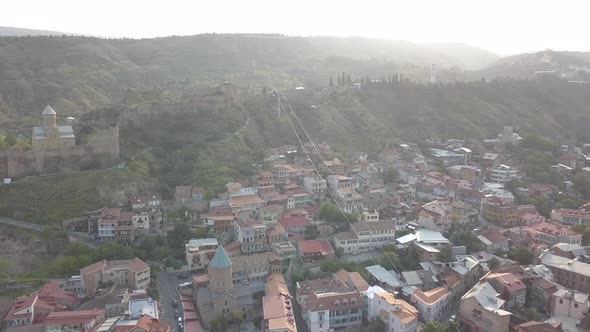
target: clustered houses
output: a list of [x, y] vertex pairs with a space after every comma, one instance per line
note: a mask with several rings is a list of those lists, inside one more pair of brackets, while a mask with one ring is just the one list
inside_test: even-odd
[[129, 202], [132, 211], [126, 211], [121, 208], [106, 208], [95, 211], [88, 217], [87, 221], [89, 234], [93, 234], [97, 238], [104, 240], [113, 240], [128, 245], [137, 240], [147, 235], [165, 234], [165, 230], [161, 199], [159, 195], [151, 194], [145, 194], [132, 197]]
[[[65, 331], [113, 331], [117, 332], [136, 331], [150, 331], [173, 332], [169, 323], [159, 318], [159, 311], [157, 302], [148, 296], [144, 289], [146, 285], [145, 280], [149, 283], [149, 266], [137, 258], [129, 261], [102, 261], [81, 269], [81, 278], [71, 278], [66, 281], [55, 281], [45, 284], [41, 289], [30, 294], [16, 299], [2, 320], [8, 332], [29, 331], [60, 332]], [[70, 282], [78, 282], [78, 293], [68, 292]]]
[[301, 305], [302, 314], [307, 326], [308, 330], [314, 332], [327, 331], [346, 327], [349, 328], [359, 328], [362, 322], [365, 297], [369, 286], [358, 272], [349, 272], [341, 270], [327, 278], [309, 280], [298, 282], [296, 286], [296, 295], [298, 303]]

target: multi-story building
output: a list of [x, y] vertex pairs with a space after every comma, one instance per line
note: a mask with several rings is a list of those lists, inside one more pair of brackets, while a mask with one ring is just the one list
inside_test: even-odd
[[[352, 329], [359, 328], [362, 322], [363, 302], [361, 293], [354, 287], [348, 285], [334, 277], [332, 284], [328, 280], [316, 279], [297, 283], [297, 294], [298, 300], [301, 296], [305, 301], [298, 301], [301, 305], [302, 314], [309, 331], [314, 332], [323, 332], [346, 327]], [[328, 285], [323, 283], [328, 281]]]
[[551, 218], [560, 222], [567, 225], [576, 225], [580, 224], [585, 225], [590, 225], [590, 211], [583, 209], [568, 209], [562, 208], [560, 209], [553, 210], [551, 214]]
[[528, 240], [549, 245], [553, 245], [558, 243], [581, 244], [582, 238], [582, 234], [572, 231], [568, 226], [545, 222], [533, 224], [524, 228], [527, 235]]
[[287, 209], [291, 209], [307, 207], [308, 207], [314, 204], [309, 193], [305, 192], [294, 192], [296, 193], [292, 193], [288, 194], [287, 205]]
[[21, 297], [16, 299], [6, 314], [3, 318], [3, 325], [10, 328], [23, 327], [40, 324], [44, 323], [46, 318], [50, 313], [58, 311], [71, 310], [81, 302], [75, 294], [62, 291], [57, 282], [51, 282], [46, 284], [38, 291], [28, 296]]
[[586, 293], [590, 293], [590, 264], [581, 261], [577, 259], [572, 259], [559, 256], [547, 251], [542, 254], [539, 258], [542, 264], [546, 266], [552, 273], [554, 282], [574, 290]]
[[499, 293], [501, 298], [505, 301], [505, 309], [510, 311], [516, 308], [523, 309], [525, 305], [526, 300], [527, 286], [512, 273], [490, 273], [481, 279], [486, 281]]
[[457, 200], [463, 201], [479, 211], [482, 211], [483, 204], [486, 200], [485, 194], [478, 190], [474, 189], [460, 188], [455, 191], [454, 198]]
[[538, 223], [545, 222], [545, 217], [536, 213], [524, 212], [526, 213], [521, 213], [518, 217], [518, 224], [521, 225], [528, 225]]
[[390, 221], [379, 221], [377, 222], [358, 222], [351, 225], [351, 231], [335, 234], [334, 236], [336, 248], [342, 248], [343, 252], [350, 253], [371, 250], [382, 247], [384, 245], [394, 242], [395, 238], [395, 223]]
[[242, 195], [230, 198], [230, 206], [236, 209], [237, 212], [248, 211], [251, 216], [257, 216], [260, 208], [266, 205], [266, 201], [262, 200], [259, 196], [254, 194], [255, 195]]
[[506, 252], [510, 250], [510, 240], [500, 232], [496, 230], [490, 230], [483, 233], [477, 236], [478, 240], [483, 243], [484, 247], [485, 247], [485, 251], [492, 253], [502, 252]]
[[217, 238], [206, 238], [204, 239], [193, 239], [188, 242], [185, 246], [185, 251], [186, 261], [188, 266], [190, 270], [199, 271], [203, 271], [208, 265], [210, 261], [213, 257], [219, 245]]
[[335, 252], [330, 243], [327, 239], [319, 239], [316, 240], [299, 241], [299, 255], [303, 260], [307, 262], [312, 261], [317, 261], [322, 259], [331, 258], [335, 258]]
[[461, 298], [459, 313], [458, 317], [459, 321], [467, 330], [477, 332], [486, 332], [490, 331], [499, 332], [508, 332], [511, 312], [504, 310], [505, 301], [499, 298], [499, 295], [493, 287], [487, 282], [482, 282], [477, 284]]
[[341, 175], [328, 175], [327, 178], [327, 185], [331, 192], [334, 193], [338, 190], [341, 189], [354, 189], [354, 182], [352, 178], [350, 177], [345, 176]]
[[319, 176], [315, 175], [316, 176], [310, 176], [304, 177], [303, 181], [304, 187], [306, 192], [310, 194], [312, 199], [317, 200], [324, 200], [327, 192], [327, 181], [323, 179]]
[[465, 154], [462, 154], [451, 151], [431, 148], [429, 151], [429, 155], [432, 159], [441, 163], [445, 166], [462, 165], [466, 163], [467, 157]]
[[112, 282], [120, 285], [124, 285], [132, 289], [146, 289], [150, 282], [150, 266], [138, 258], [129, 260], [125, 260], [111, 261], [103, 260], [82, 268], [80, 272], [82, 283], [82, 287], [88, 297], [93, 297], [97, 288], [103, 283]]
[[496, 197], [492, 197], [487, 199], [483, 206], [483, 216], [486, 221], [492, 222], [504, 226], [509, 227], [516, 226], [518, 221], [518, 211], [517, 206], [509, 203], [506, 203], [500, 199]]
[[497, 167], [495, 167], [491, 170], [490, 175], [490, 182], [504, 184], [516, 178], [517, 176], [517, 171], [509, 166], [501, 164]]
[[117, 242], [125, 244], [131, 244], [134, 239], [135, 239], [134, 235], [133, 214], [132, 212], [121, 212], [115, 230], [115, 238]]
[[435, 200], [424, 205], [419, 213], [418, 224], [422, 227], [430, 230], [443, 232], [450, 228], [453, 215], [452, 207], [448, 200]]
[[283, 205], [273, 204], [270, 205], [264, 206], [260, 209], [260, 220], [268, 226], [276, 224], [281, 218], [286, 208]]
[[418, 289], [412, 293], [411, 301], [420, 314], [420, 319], [425, 322], [432, 320], [440, 320], [450, 309], [450, 301], [451, 299], [449, 290], [445, 287], [438, 287], [425, 292], [420, 289]]
[[267, 244], [266, 233], [267, 229], [266, 225], [261, 222], [252, 219], [243, 221], [239, 220], [234, 223], [234, 239], [241, 243], [240, 250], [242, 254], [251, 254], [265, 251], [267, 248]]
[[69, 331], [74, 332], [95, 331], [96, 327], [105, 320], [105, 314], [104, 310], [98, 309], [92, 310], [67, 311], [57, 312], [53, 312], [48, 315], [45, 320], [45, 332], [58, 332]]
[[268, 171], [260, 171], [256, 176], [256, 180], [258, 188], [258, 192], [261, 193], [271, 192], [274, 191], [275, 187], [275, 183], [272, 172]]
[[132, 221], [134, 238], [137, 239], [142, 237], [150, 233], [150, 214], [147, 212], [137, 212], [132, 215]]
[[415, 332], [417, 329], [419, 312], [414, 306], [401, 299], [396, 299], [393, 294], [389, 293], [377, 286], [373, 286], [379, 290], [375, 291], [371, 291], [372, 286], [367, 293], [368, 311], [368, 320], [376, 318], [380, 319], [386, 324], [386, 331], [397, 332]]
[[297, 332], [297, 326], [294, 315], [292, 299], [287, 285], [282, 274], [274, 273], [267, 277], [267, 284], [265, 290], [265, 295], [262, 300], [263, 308], [263, 317], [264, 323], [263, 328], [263, 332]]
[[363, 197], [359, 194], [352, 188], [342, 188], [344, 189], [339, 189], [332, 193], [334, 194], [334, 198], [338, 203], [344, 212], [351, 213], [355, 211], [360, 211], [363, 207]]
[[552, 296], [550, 304], [550, 312], [552, 316], [571, 317], [581, 321], [587, 313], [590, 306], [587, 294], [565, 289], [558, 289]]
[[114, 240], [116, 236], [116, 229], [119, 219], [121, 215], [121, 208], [109, 208], [101, 211], [100, 219], [99, 217], [98, 222], [98, 237], [101, 239]]

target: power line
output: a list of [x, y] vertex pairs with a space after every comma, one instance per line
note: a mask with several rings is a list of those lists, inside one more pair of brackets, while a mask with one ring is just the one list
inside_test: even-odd
[[[297, 116], [287, 98], [285, 94], [281, 90], [277, 89], [277, 90], [284, 98], [287, 105], [288, 105], [291, 112], [286, 112], [288, 120], [300, 143], [302, 148], [308, 159], [314, 168], [316, 172], [322, 181], [325, 181], [319, 172], [312, 159], [307, 151], [304, 147], [302, 142], [289, 116], [290, 113], [296, 118], [300, 126], [322, 161], [324, 165], [328, 170], [333, 177], [334, 175], [331, 169], [327, 167], [326, 162], [322, 155]], [[347, 214], [342, 208], [339, 204], [337, 199], [333, 199], [338, 208], [343, 215], [347, 223], [351, 226], [352, 224], [348, 218]], [[380, 248], [385, 256], [391, 264], [393, 269], [398, 275], [402, 275], [397, 269], [395, 265], [389, 256], [384, 250], [382, 246]], [[369, 237], [373, 242], [377, 243], [372, 232], [368, 226], [366, 230], [369, 230]], [[369, 249], [367, 252], [374, 263], [378, 265], [372, 254], [371, 254]], [[327, 185], [327, 180], [326, 183], [327, 189], [332, 197], [336, 197], [331, 191]], [[280, 101], [280, 96], [278, 96], [280, 104], [284, 110], [284, 107]], [[361, 218], [361, 222], [364, 222], [366, 226], [368, 223]]]

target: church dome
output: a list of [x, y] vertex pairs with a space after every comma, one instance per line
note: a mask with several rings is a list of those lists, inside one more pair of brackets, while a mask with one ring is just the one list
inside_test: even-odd
[[213, 258], [209, 264], [209, 267], [214, 268], [221, 269], [231, 267], [232, 263], [231, 260], [226, 251], [222, 246], [219, 246]]

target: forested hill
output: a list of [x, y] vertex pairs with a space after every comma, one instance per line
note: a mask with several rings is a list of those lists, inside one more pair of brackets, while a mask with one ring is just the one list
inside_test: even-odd
[[279, 83], [286, 88], [301, 85], [308, 87], [322, 87], [327, 85], [328, 77], [344, 71], [353, 75], [402, 72], [412, 79], [426, 81], [429, 77], [430, 64], [436, 63], [440, 66], [468, 68], [481, 67], [498, 58], [492, 53], [465, 45], [455, 47], [436, 45], [421, 45], [408, 42], [357, 38], [313, 37], [290, 37], [279, 35], [207, 35], [145, 39], [108, 39], [68, 36], [0, 37], [0, 107], [9, 108], [21, 114], [35, 113], [50, 102], [55, 108], [75, 115], [99, 106], [121, 102], [129, 88], [144, 90], [156, 88], [167, 90], [176, 95], [201, 87], [228, 81], [253, 91]]
[[[515, 126], [520, 133], [538, 133], [553, 137], [576, 137], [580, 140], [590, 141], [587, 129], [590, 125], [590, 85], [569, 83], [556, 79], [540, 80], [506, 80], [487, 82], [478, 81], [434, 86], [409, 83], [376, 85], [363, 88], [334, 88], [327, 91], [316, 91], [300, 90], [287, 93], [288, 98], [306, 128], [317, 141], [326, 141], [332, 145], [350, 149], [380, 150], [386, 142], [410, 139], [421, 140], [431, 138], [492, 138], [506, 125]], [[280, 136], [271, 130], [268, 118], [258, 117], [256, 123], [261, 124], [261, 135], [269, 135], [267, 142]], [[282, 130], [289, 131], [288, 124]]]

